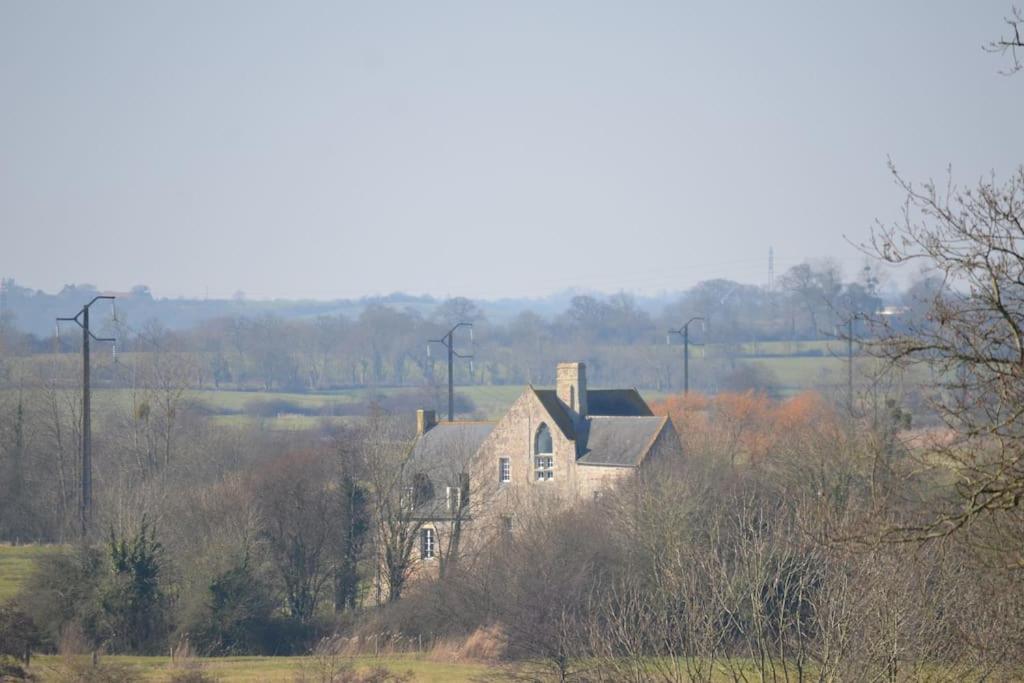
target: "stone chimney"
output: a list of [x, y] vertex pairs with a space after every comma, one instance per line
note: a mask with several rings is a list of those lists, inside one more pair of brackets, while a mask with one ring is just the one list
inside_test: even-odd
[[416, 419], [417, 425], [416, 430], [417, 436], [421, 436], [434, 426], [437, 424], [435, 412], [434, 410], [420, 409], [416, 411]]
[[556, 377], [556, 395], [568, 409], [576, 423], [587, 417], [587, 388], [585, 363], [580, 362], [566, 362], [557, 364]]

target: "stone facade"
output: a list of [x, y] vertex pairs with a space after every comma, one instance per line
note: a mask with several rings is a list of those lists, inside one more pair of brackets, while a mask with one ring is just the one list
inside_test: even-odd
[[[576, 362], [557, 365], [555, 390], [527, 388], [497, 422], [486, 426], [476, 422], [435, 423], [433, 413], [421, 410], [416, 421], [419, 434], [413, 453], [414, 471], [417, 465], [436, 479], [452, 478], [452, 461], [468, 464], [470, 502], [459, 519], [460, 549], [468, 551], [515, 526], [515, 519], [537, 506], [567, 506], [595, 498], [597, 494], [629, 478], [653, 461], [681, 457], [680, 440], [668, 418], [654, 416], [636, 390], [588, 390], [585, 364]], [[430, 529], [436, 556], [422, 563], [421, 572], [434, 573], [455, 528], [448, 506], [434, 506], [444, 512], [424, 515], [424, 529]], [[443, 497], [451, 482], [435, 481], [435, 490]]]

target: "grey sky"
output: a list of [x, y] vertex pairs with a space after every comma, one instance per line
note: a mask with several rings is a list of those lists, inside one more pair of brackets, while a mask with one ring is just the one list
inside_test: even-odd
[[980, 49], [1001, 32], [1010, 1], [663, 3], [617, 2], [314, 3], [184, 2], [64, 3], [0, 0], [0, 274], [49, 291], [71, 281], [119, 290], [142, 282], [163, 296], [190, 295], [334, 298], [399, 290], [471, 296], [537, 295], [575, 285], [609, 291], [678, 289], [712, 277], [765, 282], [768, 246], [774, 244], [779, 271], [806, 258], [834, 256], [852, 273], [862, 261], [843, 238], [862, 239], [875, 218], [896, 218], [901, 200], [885, 168], [888, 154], [911, 179], [942, 175], [948, 163], [966, 183], [993, 170], [1002, 176], [1024, 160], [1024, 76], [999, 76], [1005, 61]]

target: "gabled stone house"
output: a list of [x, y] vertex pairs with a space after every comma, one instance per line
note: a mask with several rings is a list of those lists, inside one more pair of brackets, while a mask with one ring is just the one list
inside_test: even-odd
[[468, 547], [495, 532], [513, 532], [517, 516], [533, 505], [568, 505], [591, 499], [655, 461], [681, 456], [680, 440], [669, 418], [655, 416], [636, 389], [591, 390], [587, 388], [586, 369], [582, 362], [559, 363], [554, 390], [528, 387], [497, 422], [436, 422], [433, 411], [417, 411], [417, 435], [410, 461], [419, 483], [411, 493], [417, 499], [417, 513], [421, 522], [419, 556], [422, 560], [443, 562], [446, 555]]

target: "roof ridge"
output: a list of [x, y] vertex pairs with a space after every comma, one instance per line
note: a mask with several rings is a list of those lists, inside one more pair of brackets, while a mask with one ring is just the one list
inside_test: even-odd
[[616, 415], [594, 414], [588, 414], [587, 418], [610, 419], [652, 419], [665, 417], [658, 415]]

